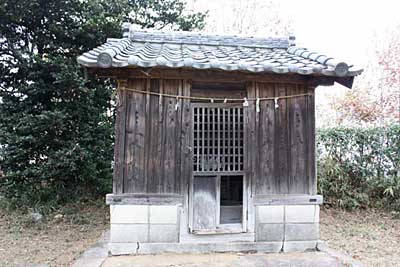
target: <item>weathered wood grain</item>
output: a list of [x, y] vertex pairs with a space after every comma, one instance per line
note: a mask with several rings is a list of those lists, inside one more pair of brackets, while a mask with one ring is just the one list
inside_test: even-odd
[[[309, 181], [307, 171], [307, 149], [308, 139], [306, 131], [307, 108], [306, 101], [307, 96], [289, 99], [288, 98], [289, 112], [289, 134], [290, 142], [289, 153], [290, 157], [289, 174], [289, 193], [295, 193], [299, 194], [304, 193], [308, 193], [309, 190], [308, 185]], [[289, 94], [301, 94], [306, 93], [305, 85], [291, 85], [287, 88]]]
[[[159, 167], [161, 166], [160, 159], [160, 142], [158, 142], [160, 133], [159, 120], [159, 111], [160, 107], [159, 102], [159, 97], [152, 95], [150, 97], [149, 110], [149, 114], [146, 114], [149, 121], [145, 121], [149, 126], [148, 131], [146, 135], [149, 143], [148, 146], [147, 171], [148, 175], [147, 184], [147, 193], [159, 193], [159, 182], [161, 178], [162, 169]], [[150, 79], [150, 91], [155, 92], [160, 92], [160, 81], [157, 79]]]
[[204, 70], [175, 69], [155, 68], [148, 69], [144, 68], [130, 68], [122, 69], [114, 68], [110, 69], [92, 68], [88, 70], [100, 77], [113, 77], [119, 79], [127, 79], [138, 78], [144, 79], [148, 78], [157, 79], [183, 79], [190, 80], [194, 82], [216, 82], [233, 83], [256, 82], [268, 82], [284, 84], [291, 83], [296, 84], [300, 83], [302, 84], [307, 83], [314, 86], [321, 85], [333, 85], [336, 80], [345, 83], [345, 80], [352, 80], [351, 77], [339, 79], [341, 78], [322, 76], [311, 76], [296, 74], [287, 75], [266, 73], [247, 73], [236, 71]]
[[[307, 97], [306, 103], [307, 107], [307, 116], [306, 129], [308, 141], [307, 148], [307, 171], [309, 178], [309, 194], [317, 194], [317, 187], [316, 164], [316, 154], [315, 125], [315, 96], [313, 95]], [[315, 86], [308, 86], [307, 88], [308, 92], [313, 93], [315, 92]]]
[[217, 188], [217, 176], [197, 176], [194, 178], [193, 191], [193, 230], [208, 230], [215, 229], [218, 223], [217, 218], [218, 207]]
[[[182, 102], [181, 125], [181, 136], [180, 134], [181, 154], [180, 153], [181, 160], [180, 173], [181, 181], [180, 179], [181, 187], [181, 193], [188, 193], [188, 188], [192, 170], [192, 157], [191, 136], [192, 126], [191, 113], [190, 100], [184, 99]], [[190, 95], [191, 86], [189, 82], [183, 79], [182, 84], [182, 93], [186, 96]]]
[[[289, 177], [288, 168], [290, 159], [289, 154], [289, 135], [288, 112], [287, 99], [282, 99], [278, 100], [279, 107], [275, 111], [275, 149], [274, 153], [275, 161], [275, 174], [279, 182], [276, 188], [276, 193], [284, 194], [288, 194], [288, 181]], [[275, 96], [283, 96], [287, 95], [286, 90], [286, 85], [277, 84], [275, 88]]]
[[[272, 194], [277, 193], [280, 184], [279, 177], [275, 175], [274, 170], [275, 161], [276, 161], [274, 152], [275, 146], [275, 112], [274, 101], [260, 101], [259, 123], [258, 127], [259, 131], [258, 138], [259, 136], [259, 144], [258, 151], [260, 158], [258, 166], [259, 168], [259, 174], [256, 186], [256, 193], [259, 194], [271, 193]], [[275, 86], [271, 83], [257, 83], [260, 98], [261, 97], [275, 97]]]
[[[180, 143], [178, 137], [181, 114], [181, 107], [175, 110], [175, 106], [178, 100], [171, 98], [164, 98], [162, 103], [164, 111], [163, 113], [162, 133], [161, 143], [162, 151], [162, 159], [160, 168], [163, 168], [163, 177], [162, 185], [159, 192], [166, 193], [179, 192], [179, 179], [180, 181], [178, 159], [180, 156]], [[181, 89], [181, 80], [163, 80], [163, 93], [177, 95]]]
[[[123, 192], [124, 169], [125, 147], [125, 135], [126, 113], [126, 91], [118, 91], [117, 94], [116, 117], [115, 128], [115, 133], [114, 156], [114, 162], [113, 185], [113, 193], [118, 194]], [[119, 80], [118, 83], [118, 88], [122, 89], [127, 86], [127, 80]]]
[[[144, 176], [145, 162], [145, 116], [146, 108], [145, 110], [146, 100], [143, 94], [131, 92], [127, 92], [127, 103], [125, 145], [125, 156], [124, 189], [124, 193], [145, 192], [146, 187], [144, 182], [145, 178]], [[146, 90], [146, 80], [140, 79], [136, 79], [134, 80], [129, 80], [127, 85], [131, 88], [141, 88], [141, 90]]]
[[[237, 87], [225, 87], [225, 86], [229, 86], [230, 83], [227, 85], [224, 83], [217, 83], [220, 87], [215, 86], [212, 82], [213, 86], [207, 87], [206, 86], [199, 88], [193, 88], [191, 92], [191, 96], [194, 97], [203, 97], [207, 98], [212, 97], [220, 99], [229, 98], [243, 99], [247, 94], [245, 89], [240, 86], [239, 88]], [[203, 100], [198, 100], [198, 102], [206, 102]], [[196, 100], [192, 100], [192, 102], [197, 102]]]
[[[250, 102], [248, 107], [244, 107], [244, 128], [245, 140], [245, 158], [244, 156], [245, 175], [248, 186], [248, 191], [249, 197], [253, 195], [255, 191], [255, 180], [258, 175], [258, 171], [256, 167], [258, 163], [257, 151], [258, 140], [257, 136], [258, 132], [256, 121], [256, 112], [254, 103]], [[256, 97], [256, 84], [253, 82], [247, 84], [247, 97], [252, 98]]]
[[[159, 169], [157, 178], [157, 192], [162, 193], [165, 187], [164, 184], [164, 178], [165, 170], [164, 161], [165, 155], [164, 151], [165, 137], [165, 130], [164, 132], [165, 124], [165, 119], [166, 101], [164, 97], [160, 96], [158, 97], [159, 105], [158, 116], [158, 120], [157, 151], [157, 164], [158, 164], [157, 168]], [[159, 80], [159, 91], [162, 95], [164, 92], [164, 80]]]
[[[249, 102], [249, 106], [243, 108], [243, 138], [238, 128], [232, 128], [241, 118], [238, 109], [219, 110], [215, 103], [206, 104], [209, 108], [200, 112], [208, 112], [209, 122], [215, 129], [200, 127], [196, 130], [202, 133], [202, 143], [206, 132], [213, 141], [200, 148], [220, 152], [221, 142], [228, 141], [229, 146], [224, 153], [229, 156], [222, 164], [226, 164], [227, 171], [238, 171], [240, 165], [230, 165], [229, 163], [240, 161], [239, 143], [242, 137], [244, 141], [243, 169], [250, 199], [254, 193], [258, 195], [273, 194], [316, 194], [315, 157], [315, 105], [313, 96], [303, 97], [279, 100], [279, 108], [275, 109], [274, 101], [260, 101], [260, 112], [256, 111], [256, 102]], [[153, 96], [121, 90], [118, 95], [116, 126], [115, 163], [113, 186], [113, 193], [139, 193], [174, 194], [187, 193], [192, 169], [192, 120], [190, 100]], [[281, 96], [315, 91], [313, 85], [302, 83], [250, 82], [246, 85], [248, 98]], [[124, 85], [135, 89], [178, 95], [188, 95], [192, 94], [190, 81], [169, 79], [133, 79]], [[228, 135], [219, 135], [229, 127], [232, 133]], [[224, 90], [222, 85], [214, 85], [219, 90]], [[207, 166], [212, 173], [216, 166]], [[234, 90], [243, 93], [238, 85]], [[200, 121], [205, 119], [200, 116], [195, 119]], [[179, 109], [174, 108], [178, 100]], [[202, 82], [200, 86], [205, 86], [206, 82]], [[124, 86], [122, 81], [119, 86]], [[199, 164], [204, 164], [204, 159]]]
[[[148, 179], [150, 151], [150, 147], [151, 141], [150, 139], [151, 135], [151, 120], [152, 122], [150, 110], [151, 110], [151, 95], [146, 93], [145, 98], [145, 126], [144, 147], [145, 154], [144, 163], [144, 180], [145, 192], [148, 192], [149, 183]], [[146, 83], [145, 85], [147, 93], [151, 91], [151, 79], [146, 79]]]

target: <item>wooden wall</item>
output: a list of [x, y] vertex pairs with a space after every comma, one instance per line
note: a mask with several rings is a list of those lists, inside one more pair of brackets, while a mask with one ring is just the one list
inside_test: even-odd
[[[122, 193], [147, 193], [180, 194], [183, 185], [182, 178], [190, 175], [184, 167], [189, 165], [189, 153], [190, 105], [189, 100], [177, 100], [173, 98], [161, 97], [123, 90], [119, 91], [117, 109], [115, 155], [115, 165], [113, 191], [117, 194]], [[175, 95], [189, 95], [190, 85], [184, 80], [133, 79], [132, 79], [125, 82], [120, 82], [119, 86], [139, 90], [143, 90]], [[179, 101], [179, 109], [175, 109], [176, 102]]]
[[[113, 191], [115, 194], [128, 193], [177, 194], [186, 193], [191, 171], [190, 133], [191, 127], [190, 100], [177, 100], [173, 98], [161, 98], [144, 94], [121, 90], [118, 95], [116, 126], [115, 159]], [[304, 97], [279, 100], [279, 108], [275, 109], [273, 101], [260, 101], [260, 112], [256, 112], [255, 102], [250, 102], [250, 106], [245, 109], [245, 173], [252, 185], [252, 192], [257, 195], [288, 194], [316, 194], [315, 167], [315, 145], [314, 96], [304, 96]], [[119, 87], [172, 94], [214, 97], [222, 97], [221, 92], [212, 93], [209, 89], [203, 92], [198, 89], [208, 86], [204, 80], [200, 85], [193, 84], [196, 88], [191, 94], [191, 85], [187, 80], [175, 79], [141, 79], [120, 80]], [[313, 92], [315, 88], [304, 83], [284, 83], [251, 82], [243, 83], [234, 90], [238, 96], [243, 96], [242, 89], [247, 88], [247, 98], [271, 97]], [[176, 101], [179, 101], [179, 109], [175, 110]]]
[[[252, 177], [254, 185], [254, 191], [256, 195], [286, 194], [316, 194], [315, 169], [315, 125], [314, 96], [304, 96], [298, 98], [278, 99], [279, 108], [275, 108], [275, 101], [260, 101], [260, 112], [256, 112], [255, 103], [251, 103], [246, 115], [248, 127], [247, 157], [249, 166], [248, 175]], [[249, 85], [248, 90], [249, 97], [272, 97], [301, 94], [314, 91], [314, 87], [308, 87], [304, 84], [286, 84], [253, 82]]]

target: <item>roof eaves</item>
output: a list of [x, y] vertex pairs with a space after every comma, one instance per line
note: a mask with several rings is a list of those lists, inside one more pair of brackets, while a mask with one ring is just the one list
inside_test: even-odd
[[295, 46], [288, 48], [287, 53], [298, 56], [315, 61], [323, 65], [327, 65], [327, 68], [322, 70], [321, 73], [328, 76], [344, 77], [349, 76], [355, 76], [362, 73], [363, 69], [356, 69], [353, 65], [349, 65], [342, 61], [338, 61], [331, 57], [328, 57], [325, 55], [314, 52], [309, 51], [308, 49]]

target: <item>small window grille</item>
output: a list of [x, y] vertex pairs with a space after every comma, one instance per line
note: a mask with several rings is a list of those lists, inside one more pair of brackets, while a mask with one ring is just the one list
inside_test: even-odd
[[214, 106], [193, 106], [193, 170], [196, 172], [239, 172], [243, 171], [243, 111], [243, 106], [222, 106], [217, 104]]

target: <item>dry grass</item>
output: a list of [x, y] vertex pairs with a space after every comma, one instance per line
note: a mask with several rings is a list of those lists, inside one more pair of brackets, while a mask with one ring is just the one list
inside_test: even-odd
[[321, 239], [326, 241], [330, 247], [346, 253], [358, 260], [372, 267], [400, 266], [400, 220], [395, 218], [392, 214], [381, 211], [369, 210], [353, 211], [351, 212], [333, 209], [325, 210], [321, 209]]
[[14, 266], [27, 263], [46, 264], [50, 266], [67, 266], [85, 250], [98, 240], [103, 231], [108, 228], [108, 210], [104, 203], [88, 203], [83, 205], [79, 204], [72, 206], [65, 207], [60, 213], [65, 216], [61, 220], [56, 221], [53, 214], [43, 222], [34, 224], [25, 216], [20, 214], [6, 215], [0, 211], [0, 266]]

